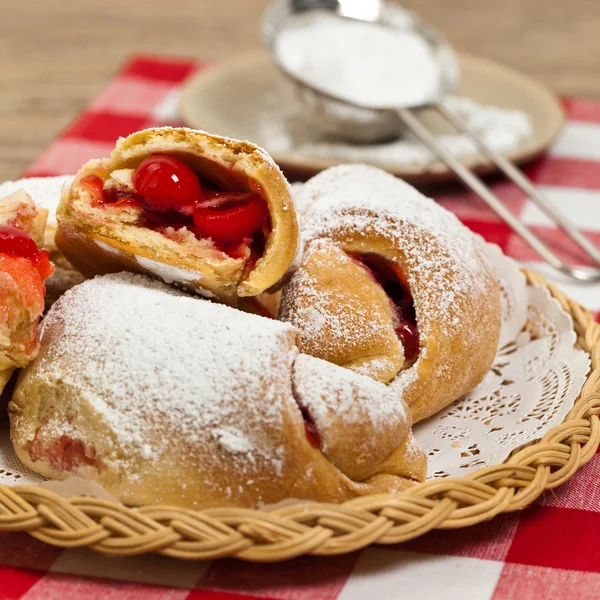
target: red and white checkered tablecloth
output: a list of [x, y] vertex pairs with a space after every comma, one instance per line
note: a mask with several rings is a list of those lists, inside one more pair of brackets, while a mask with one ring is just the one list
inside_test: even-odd
[[[273, 565], [256, 565], [230, 560], [202, 563], [189, 563], [153, 556], [114, 559], [87, 551], [62, 551], [42, 544], [23, 534], [0, 534], [0, 599], [18, 600], [252, 600], [390, 600], [399, 598], [481, 600], [583, 600], [600, 599], [600, 457], [599, 453], [569, 483], [539, 499], [534, 506], [518, 514], [504, 515], [469, 529], [431, 533], [412, 542], [394, 547], [375, 547], [346, 556], [326, 558], [307, 557]], [[135, 57], [29, 169], [26, 176], [72, 174], [86, 159], [108, 155], [117, 138], [148, 126], [173, 123], [180, 83], [201, 66], [196, 62], [149, 57]], [[527, 168], [530, 177], [600, 246], [600, 102], [570, 100], [564, 100], [569, 122], [549, 153]], [[502, 247], [505, 252], [547, 275], [530, 249], [478, 199], [458, 188], [436, 194], [436, 198], [472, 228]], [[521, 219], [552, 244], [564, 259], [576, 264], [589, 264], [574, 245], [513, 185], [499, 180], [494, 189]], [[597, 313], [600, 309], [600, 285], [581, 285], [559, 282], [565, 291]]]

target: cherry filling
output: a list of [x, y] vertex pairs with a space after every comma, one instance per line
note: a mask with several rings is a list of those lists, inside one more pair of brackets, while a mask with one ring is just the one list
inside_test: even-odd
[[299, 408], [304, 421], [305, 429], [306, 436], [310, 444], [314, 447], [318, 449], [321, 445], [321, 440], [319, 432], [316, 424], [313, 418], [307, 408], [298, 403]]
[[247, 257], [247, 247], [251, 248], [251, 257], [248, 262], [255, 262], [263, 253], [269, 224], [267, 207], [258, 184], [252, 180], [248, 181], [251, 192], [235, 192], [218, 190], [210, 181], [203, 179], [182, 161], [167, 155], [152, 155], [141, 162], [133, 174], [133, 192], [104, 186], [104, 180], [95, 174], [82, 178], [81, 183], [91, 195], [95, 206], [135, 207], [143, 211], [138, 225], [163, 233], [169, 228], [176, 230], [186, 228], [199, 239], [211, 238], [216, 247], [233, 258]]
[[38, 248], [36, 242], [26, 233], [18, 228], [6, 226], [0, 226], [0, 255], [4, 257], [12, 257], [25, 258], [35, 267], [41, 278], [42, 282], [55, 272], [50, 260], [50, 254], [45, 250]]
[[413, 298], [404, 271], [394, 262], [372, 253], [351, 256], [355, 261], [368, 271], [372, 278], [382, 287], [389, 298], [394, 310], [397, 320], [395, 331], [404, 349], [405, 361], [412, 363], [419, 353], [419, 335]]
[[81, 441], [64, 435], [52, 442], [50, 446], [45, 446], [40, 440], [36, 434], [36, 438], [29, 443], [28, 450], [34, 460], [46, 459], [54, 470], [70, 472], [75, 470], [81, 466], [91, 466], [100, 471], [103, 466], [102, 460], [98, 457], [94, 447], [88, 447]]

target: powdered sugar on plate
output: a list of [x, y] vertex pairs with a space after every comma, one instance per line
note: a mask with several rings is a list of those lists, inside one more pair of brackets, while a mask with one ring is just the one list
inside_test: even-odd
[[[280, 95], [274, 93], [262, 103], [262, 111], [256, 115], [256, 138], [272, 154], [284, 153], [291, 154], [300, 159], [322, 158], [344, 162], [372, 162], [392, 168], [413, 166], [424, 167], [438, 163], [439, 159], [434, 155], [411, 133], [403, 128], [400, 123], [390, 125], [398, 131], [388, 129], [389, 134], [398, 133], [398, 138], [388, 142], [364, 144], [352, 143], [332, 136], [322, 135], [318, 130], [307, 128], [296, 103], [282, 102]], [[510, 110], [488, 105], [484, 105], [465, 97], [447, 98], [444, 105], [464, 119], [468, 125], [476, 131], [490, 147], [506, 155], [516, 150], [532, 138], [534, 130], [531, 116], [519, 110]], [[462, 159], [475, 159], [481, 156], [469, 137], [447, 128], [444, 130], [432, 123], [432, 129], [441, 144], [455, 156]]]
[[319, 90], [352, 103], [373, 108], [405, 107], [421, 105], [438, 96], [442, 78], [434, 47], [428, 39], [409, 28], [390, 27], [355, 19], [341, 19], [338, 15], [321, 11], [296, 13], [284, 21], [276, 35], [273, 47], [274, 56], [288, 73]]

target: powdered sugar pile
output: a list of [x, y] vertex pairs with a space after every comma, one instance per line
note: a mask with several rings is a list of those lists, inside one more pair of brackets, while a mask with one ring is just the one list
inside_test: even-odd
[[420, 105], [437, 96], [442, 76], [431, 45], [423, 36], [408, 28], [389, 27], [354, 19], [341, 19], [338, 15], [318, 11], [298, 14], [287, 19], [275, 37], [274, 54], [286, 71], [319, 90], [356, 104], [373, 108], [384, 107], [403, 107]]

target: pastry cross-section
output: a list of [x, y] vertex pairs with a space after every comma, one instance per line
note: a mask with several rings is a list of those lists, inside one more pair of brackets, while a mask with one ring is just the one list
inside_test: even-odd
[[89, 161], [81, 168], [71, 186], [65, 190], [58, 212], [59, 227], [56, 242], [67, 258], [83, 273], [89, 276], [126, 270], [146, 274], [198, 294], [236, 304], [238, 297], [255, 296], [276, 284], [285, 273], [296, 254], [298, 238], [296, 219], [289, 186], [280, 170], [265, 151], [248, 142], [233, 140], [189, 129], [164, 127], [140, 131], [118, 141], [109, 158]]

